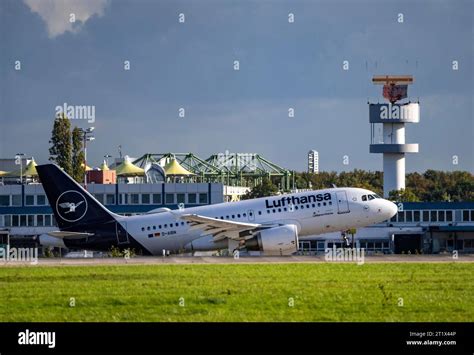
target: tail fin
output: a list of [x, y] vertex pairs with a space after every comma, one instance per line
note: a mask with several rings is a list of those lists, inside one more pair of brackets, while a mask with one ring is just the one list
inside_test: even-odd
[[112, 222], [116, 220], [115, 215], [98, 202], [95, 198], [55, 164], [48, 164], [44, 165], [38, 165], [36, 168], [47, 197], [56, 219], [58, 225], [60, 229], [73, 230], [78, 226], [92, 224]]

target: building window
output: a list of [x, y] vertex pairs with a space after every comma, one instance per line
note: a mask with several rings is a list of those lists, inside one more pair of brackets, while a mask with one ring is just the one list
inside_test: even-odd
[[412, 222], [413, 220], [413, 211], [405, 211], [406, 222]]
[[44, 216], [42, 215], [37, 215], [37, 226], [44, 226]]
[[429, 216], [429, 211], [423, 211], [423, 222], [428, 222], [430, 221]]
[[150, 204], [150, 194], [142, 194], [142, 204]]
[[438, 211], [438, 221], [440, 222], [444, 222], [445, 220], [445, 211]]
[[33, 206], [34, 204], [34, 195], [26, 195], [25, 198], [25, 205], [28, 206]]
[[130, 203], [133, 204], [137, 204], [141, 203], [139, 201], [139, 194], [135, 193], [134, 193], [130, 195]]
[[208, 198], [207, 193], [200, 193], [199, 196], [199, 203], [202, 204], [207, 204], [208, 202]]
[[45, 195], [40, 194], [42, 195], [37, 195], [37, 205], [46, 205], [46, 200]]
[[437, 216], [437, 211], [431, 211], [430, 215], [431, 219], [431, 222], [436, 222], [438, 221]]
[[474, 221], [474, 210], [471, 210], [470, 214], [471, 216], [471, 221]]
[[10, 204], [10, 196], [8, 195], [0, 195], [0, 206], [9, 206]]
[[15, 227], [18, 226], [19, 226], [19, 215], [12, 215], [12, 221], [11, 226]]
[[173, 204], [174, 202], [174, 194], [170, 193], [166, 193], [165, 196], [165, 203], [168, 204]]
[[103, 204], [104, 198], [104, 194], [94, 194], [95, 199], [102, 204]]
[[21, 200], [22, 196], [20, 195], [12, 195], [12, 206], [21, 206]]
[[113, 194], [107, 194], [106, 197], [106, 204], [109, 205], [114, 205], [115, 203], [115, 195]]
[[184, 205], [185, 201], [185, 194], [183, 193], [177, 193], [177, 202], [178, 204], [183, 203]]
[[196, 204], [197, 200], [197, 198], [196, 193], [189, 193], [188, 196], [188, 203], [191, 204]]
[[44, 218], [44, 225], [46, 226], [50, 226], [52, 225], [51, 220], [51, 215], [45, 215]]
[[469, 210], [463, 210], [463, 219], [461, 219], [465, 222], [469, 221]]
[[27, 225], [30, 226], [34, 226], [34, 215], [27, 215]]
[[157, 193], [154, 193], [152, 197], [153, 197], [153, 204], [160, 204], [162, 203], [161, 198], [161, 194]]
[[413, 211], [413, 221], [415, 222], [419, 222], [420, 220], [420, 211]]
[[398, 214], [398, 222], [405, 222], [405, 218], [404, 211], [399, 211]]
[[453, 214], [451, 210], [447, 210], [449, 211], [446, 211], [446, 221], [449, 222], [453, 220]]
[[27, 216], [25, 215], [20, 215], [20, 226], [27, 226]]

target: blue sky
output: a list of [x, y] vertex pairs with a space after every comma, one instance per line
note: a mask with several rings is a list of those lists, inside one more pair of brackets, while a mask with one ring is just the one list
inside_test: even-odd
[[[84, 120], [74, 120], [73, 124], [83, 127], [95, 126], [96, 140], [88, 146], [88, 161], [97, 166], [106, 153], [117, 157], [119, 144], [124, 154], [139, 156], [146, 152], [193, 152], [203, 158], [218, 152], [255, 152], [288, 169], [305, 170], [307, 150], [319, 150], [321, 170], [382, 169], [382, 155], [369, 154], [370, 131], [367, 102], [380, 100], [381, 87], [372, 85], [370, 80], [373, 74], [413, 74], [416, 82], [409, 89], [409, 96], [421, 101], [421, 123], [407, 126], [406, 143], [420, 143], [420, 153], [407, 156], [407, 171], [423, 171], [427, 169], [474, 171], [473, 1], [190, 1], [62, 0], [0, 0], [0, 158], [10, 157], [21, 151], [41, 162], [47, 162], [50, 134], [57, 105], [95, 105], [95, 122], [91, 124]], [[178, 23], [178, 13], [185, 13], [185, 23]], [[183, 119], [177, 115], [181, 106], [187, 111]], [[240, 71], [233, 71], [234, 60], [240, 61]], [[288, 13], [294, 13], [295, 23], [288, 23]], [[452, 60], [458, 60], [459, 70], [452, 70]], [[295, 108], [295, 117], [288, 118], [289, 107]], [[459, 165], [452, 165], [452, 155], [458, 155]], [[343, 60], [349, 60], [349, 70], [343, 71]], [[130, 61], [131, 70], [124, 71], [125, 60]], [[349, 155], [349, 165], [343, 165], [343, 155]], [[71, 12], [75, 14], [77, 22], [69, 23]], [[21, 70], [15, 70], [16, 60], [21, 60]], [[403, 24], [397, 21], [402, 12]]]

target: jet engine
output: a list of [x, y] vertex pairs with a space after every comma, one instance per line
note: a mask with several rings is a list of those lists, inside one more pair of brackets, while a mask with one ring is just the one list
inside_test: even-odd
[[254, 251], [259, 250], [265, 255], [290, 255], [296, 252], [298, 248], [298, 234], [296, 225], [291, 224], [262, 230], [256, 233], [254, 238], [246, 240], [245, 245], [246, 249]]

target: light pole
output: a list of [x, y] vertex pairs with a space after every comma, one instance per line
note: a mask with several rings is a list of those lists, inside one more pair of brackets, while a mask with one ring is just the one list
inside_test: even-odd
[[92, 132], [94, 131], [94, 127], [90, 127], [86, 129], [80, 129], [81, 133], [83, 134], [84, 154], [84, 167], [85, 171], [84, 176], [84, 186], [87, 187], [87, 141], [92, 141], [96, 139], [93, 135], [92, 137]]
[[105, 160], [106, 158], [106, 164], [108, 168], [108, 165], [109, 167], [108, 158], [113, 157], [111, 155], [107, 154], [105, 155], [104, 156]]
[[[23, 182], [23, 178], [22, 163], [22, 156], [26, 155], [23, 153], [17, 153], [15, 156], [15, 163], [20, 165], [20, 184], [24, 183]], [[19, 164], [18, 162], [19, 160]]]

